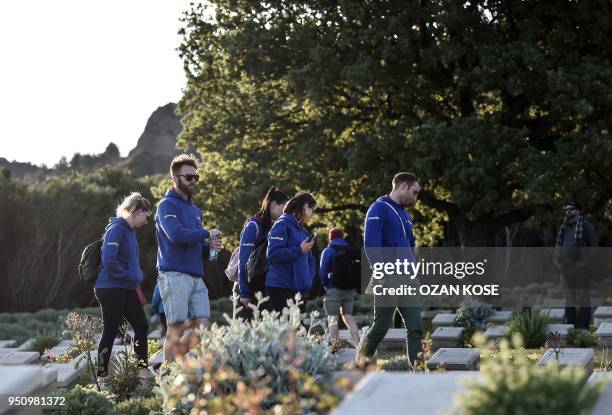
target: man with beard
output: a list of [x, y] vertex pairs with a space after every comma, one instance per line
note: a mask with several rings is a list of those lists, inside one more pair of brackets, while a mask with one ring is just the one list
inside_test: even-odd
[[[555, 262], [560, 271], [565, 297], [565, 319], [567, 324], [573, 324], [575, 328], [588, 330], [590, 325], [591, 312], [589, 292], [590, 288], [589, 277], [589, 266], [593, 261], [598, 243], [598, 237], [594, 226], [581, 215], [581, 204], [575, 201], [571, 201], [564, 206], [565, 220], [558, 230], [555, 248]], [[576, 306], [580, 307], [578, 321]]]
[[[197, 160], [193, 155], [183, 154], [172, 159], [170, 170], [173, 186], [159, 203], [156, 216], [156, 229], [158, 245], [157, 266], [159, 273], [158, 284], [163, 302], [167, 321], [167, 332], [164, 344], [164, 361], [182, 356], [199, 342], [199, 335], [192, 329], [209, 327], [210, 323], [210, 307], [207, 288], [204, 283], [204, 257], [208, 254], [209, 246], [208, 238], [216, 249], [221, 249], [220, 231], [213, 229], [209, 231], [202, 228], [202, 211], [193, 204], [192, 199], [199, 177], [197, 173]], [[192, 330], [183, 333], [190, 326]]]
[[[378, 262], [394, 262], [398, 259], [414, 261], [415, 238], [411, 219], [405, 208], [415, 205], [421, 187], [419, 178], [412, 173], [402, 172], [395, 175], [392, 181], [392, 191], [388, 195], [380, 197], [370, 206], [365, 219], [364, 248], [371, 267]], [[384, 296], [374, 295], [374, 320], [360, 346], [359, 353], [361, 357], [373, 358], [379, 343], [383, 340], [394, 320], [394, 314], [396, 310], [400, 313], [407, 331], [406, 345], [410, 360], [413, 365], [422, 349], [423, 325], [421, 315], [421, 307], [418, 299], [413, 298], [407, 299], [396, 296]], [[371, 293], [373, 286], [377, 284], [387, 287], [410, 283], [410, 279], [394, 275], [388, 275], [379, 280], [372, 279], [365, 293]]]

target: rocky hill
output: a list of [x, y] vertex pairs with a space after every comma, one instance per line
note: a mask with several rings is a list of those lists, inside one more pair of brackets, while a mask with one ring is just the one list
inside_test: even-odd
[[167, 172], [170, 161], [179, 151], [176, 150], [176, 140], [182, 128], [179, 117], [176, 113], [176, 103], [169, 103], [154, 110], [149, 118], [135, 148], [131, 150], [126, 158], [121, 158], [117, 146], [111, 142], [103, 153], [93, 155], [76, 153], [69, 162], [64, 156], [53, 169], [28, 163], [12, 162], [0, 157], [0, 167], [6, 167], [10, 170], [13, 177], [37, 181], [48, 174], [60, 174], [75, 170], [83, 170], [95, 168], [105, 165], [120, 165], [130, 169], [136, 176], [153, 175]]

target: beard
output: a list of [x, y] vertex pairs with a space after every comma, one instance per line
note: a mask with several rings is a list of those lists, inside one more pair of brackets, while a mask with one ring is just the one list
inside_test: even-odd
[[183, 193], [189, 197], [191, 197], [195, 191], [195, 184], [194, 186], [190, 185], [186, 185], [181, 181], [183, 180], [179, 180], [178, 183], [178, 187]]

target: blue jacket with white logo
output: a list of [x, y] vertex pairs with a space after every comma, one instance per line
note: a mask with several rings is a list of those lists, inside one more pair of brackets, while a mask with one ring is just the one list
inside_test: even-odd
[[143, 274], [139, 264], [139, 254], [138, 245], [135, 232], [130, 226], [126, 220], [122, 218], [112, 217], [107, 225], [103, 239], [103, 243], [101, 251], [101, 270], [94, 286], [96, 288], [116, 288], [135, 289], [143, 282]]
[[210, 236], [209, 232], [202, 227], [202, 212], [191, 202], [186, 201], [172, 188], [166, 194], [159, 204], [156, 216], [156, 229], [158, 246], [157, 259], [157, 267], [160, 272], [171, 271], [180, 272], [200, 277], [204, 275], [204, 257], [209, 245], [204, 241]]
[[264, 230], [262, 219], [258, 216], [254, 216], [249, 218], [241, 233], [239, 255], [238, 277], [240, 294], [240, 298], [251, 298], [252, 294], [249, 289], [248, 284], [248, 280], [246, 270], [246, 266], [250, 255], [255, 246], [267, 236]]
[[[415, 260], [414, 253], [415, 242], [416, 240], [413, 231], [413, 224], [410, 217], [405, 208], [395, 202], [388, 196], [382, 196], [373, 203], [368, 210], [365, 221], [364, 247], [370, 264], [377, 262], [392, 262], [398, 259], [408, 258], [411, 262]], [[392, 250], [387, 249], [383, 252], [380, 248], [396, 248]]]
[[266, 286], [270, 287], [287, 288], [297, 292], [307, 292], [311, 288], [316, 271], [316, 264], [312, 252], [302, 253], [300, 245], [310, 234], [300, 225], [292, 214], [284, 213], [273, 225], [268, 235], [268, 246], [267, 250], [268, 270], [266, 277]]
[[341, 238], [337, 238], [330, 241], [328, 245], [322, 252], [321, 256], [319, 274], [322, 285], [327, 289], [335, 288], [335, 287], [329, 278], [332, 270], [333, 261], [334, 261], [337, 255], [337, 251], [335, 247], [348, 247], [349, 245], [345, 239]]

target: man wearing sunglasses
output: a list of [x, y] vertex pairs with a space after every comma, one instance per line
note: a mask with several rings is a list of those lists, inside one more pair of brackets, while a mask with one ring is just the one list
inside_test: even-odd
[[[590, 287], [589, 280], [589, 267], [595, 255], [595, 249], [598, 245], [598, 237], [594, 226], [581, 215], [581, 206], [578, 202], [570, 201], [564, 206], [565, 220], [558, 230], [555, 248], [555, 262], [559, 269], [565, 297], [565, 319], [567, 324], [573, 324], [575, 328], [588, 329], [590, 325], [591, 313], [589, 291]], [[577, 311], [576, 306], [580, 307], [577, 320]]]
[[[221, 249], [220, 233], [217, 229], [203, 230], [201, 210], [193, 204], [192, 197], [195, 192], [199, 177], [197, 173], [197, 160], [193, 155], [182, 154], [173, 159], [170, 170], [173, 186], [159, 203], [156, 218], [156, 227], [158, 244], [157, 265], [159, 273], [158, 284], [164, 307], [167, 323], [167, 332], [164, 344], [164, 360], [170, 360], [183, 355], [199, 342], [199, 336], [193, 329], [202, 327], [207, 328], [210, 324], [210, 307], [207, 288], [204, 283], [204, 257], [207, 257], [211, 242], [216, 249]], [[192, 330], [184, 332], [190, 326]]]

